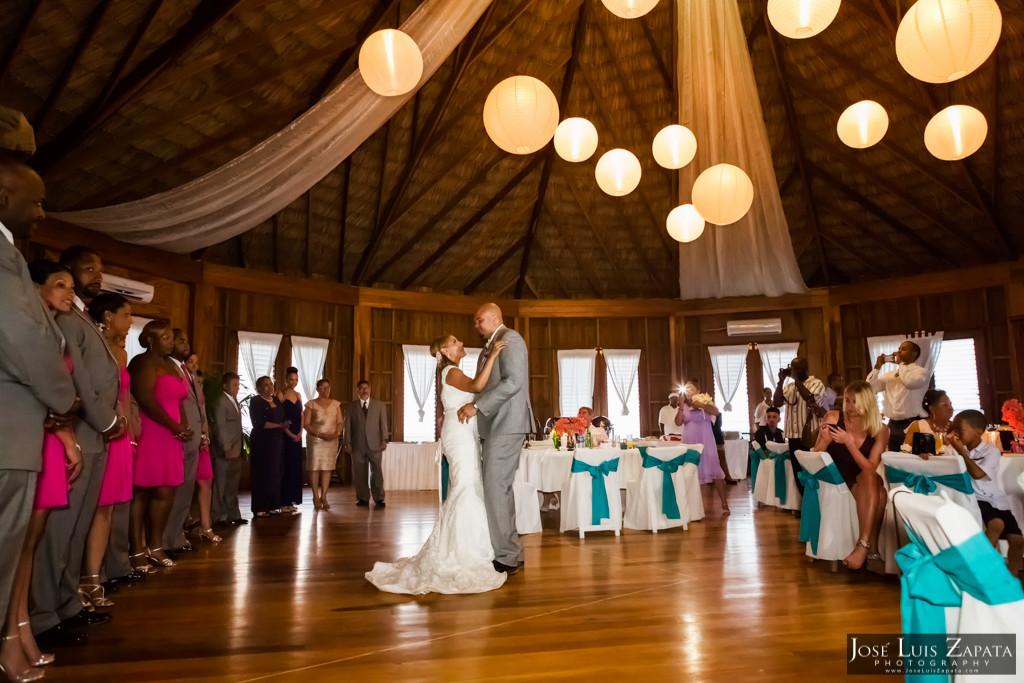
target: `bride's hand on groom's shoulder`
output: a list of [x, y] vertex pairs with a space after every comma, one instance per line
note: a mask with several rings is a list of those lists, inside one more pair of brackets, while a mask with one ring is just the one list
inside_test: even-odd
[[503, 340], [499, 340], [494, 343], [492, 349], [492, 355], [497, 356], [501, 351], [507, 347], [507, 342]]

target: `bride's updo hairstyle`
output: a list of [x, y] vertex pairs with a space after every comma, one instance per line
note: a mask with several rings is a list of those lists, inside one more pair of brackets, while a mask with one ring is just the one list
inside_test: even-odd
[[452, 339], [453, 335], [449, 334], [446, 334], [434, 340], [430, 346], [430, 352], [438, 361], [438, 368], [441, 369], [450, 365], [456, 365], [453, 361], [441, 353], [441, 349]]

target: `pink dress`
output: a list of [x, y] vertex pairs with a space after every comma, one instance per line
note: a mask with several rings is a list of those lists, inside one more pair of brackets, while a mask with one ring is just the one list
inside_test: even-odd
[[198, 481], [213, 481], [213, 474], [211, 456], [209, 446], [204, 446], [199, 449], [196, 479]]
[[[175, 438], [170, 430], [150, 419], [143, 410], [141, 416], [141, 430], [138, 440], [137, 456], [134, 465], [134, 485], [140, 487], [179, 486], [184, 482], [184, 458], [183, 443]], [[184, 377], [161, 374], [156, 379], [154, 390], [156, 400], [172, 419], [179, 418], [182, 402], [188, 394], [188, 386]]]
[[683, 442], [689, 444], [703, 444], [704, 447], [698, 467], [699, 484], [709, 484], [715, 479], [726, 479], [719, 461], [717, 446], [712, 427], [714, 419], [702, 410], [693, 409], [684, 403], [683, 408]]
[[[37, 476], [36, 485], [36, 492], [33, 504], [35, 510], [66, 506], [68, 502], [68, 491], [70, 487], [67, 474], [66, 455], [64, 446], [56, 435], [48, 431], [44, 435], [41, 469]], [[73, 371], [72, 364], [69, 356], [65, 355], [64, 362], [69, 372]]]
[[[98, 501], [99, 506], [111, 505], [131, 500], [133, 496], [133, 450], [130, 434], [127, 433], [118, 439], [108, 442], [108, 457]], [[119, 404], [127, 407], [130, 378], [126, 368], [120, 368], [120, 385]]]

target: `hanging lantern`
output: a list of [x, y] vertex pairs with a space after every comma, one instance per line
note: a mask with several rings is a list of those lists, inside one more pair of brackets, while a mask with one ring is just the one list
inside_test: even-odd
[[672, 209], [667, 218], [667, 229], [670, 236], [677, 241], [684, 243], [692, 242], [703, 234], [705, 227], [705, 220], [692, 204], [685, 204]]
[[751, 181], [743, 170], [733, 165], [723, 163], [711, 167], [702, 172], [694, 183], [691, 194], [693, 204], [701, 216], [708, 222], [718, 225], [729, 225], [741, 219], [750, 209], [753, 199], [753, 186]]
[[965, 105], [953, 105], [937, 113], [926, 126], [924, 137], [925, 145], [932, 155], [942, 160], [953, 161], [959, 160], [971, 155], [981, 147], [987, 135], [987, 123], [983, 114], [976, 108]]
[[789, 38], [798, 39], [808, 38], [821, 32], [831, 24], [838, 12], [841, 0], [768, 0], [767, 11], [769, 21], [778, 33]]
[[996, 0], [921, 0], [910, 8], [900, 23], [896, 37], [896, 51], [899, 62], [910, 75], [925, 82], [943, 83], [960, 79], [978, 68], [993, 53], [1000, 36], [1002, 20]]
[[668, 169], [678, 169], [687, 165], [695, 157], [697, 146], [696, 137], [687, 127], [680, 125], [669, 125], [658, 132], [653, 141], [653, 155], [657, 163], [661, 166]]
[[557, 127], [554, 136], [554, 147], [558, 155], [563, 159], [570, 162], [581, 162], [590, 158], [596, 150], [598, 142], [598, 135], [595, 126], [586, 118], [574, 117], [563, 120]]
[[634, 19], [643, 16], [652, 10], [657, 4], [659, 0], [601, 0], [605, 7], [616, 16], [626, 19]]
[[488, 135], [495, 144], [505, 151], [516, 154], [529, 154], [545, 146], [552, 138], [558, 124], [559, 113], [557, 100], [551, 90], [542, 81], [529, 76], [513, 76], [502, 81], [491, 90], [484, 105], [483, 120]]
[[839, 118], [837, 125], [837, 133], [842, 142], [848, 146], [857, 149], [861, 149], [873, 146], [881, 140], [887, 131], [889, 120], [885, 110], [879, 103], [869, 100], [864, 100], [848, 107]]
[[372, 34], [364, 42], [359, 51], [358, 60], [359, 71], [366, 85], [376, 93], [386, 96], [396, 96], [405, 94], [414, 89], [421, 79], [423, 68], [423, 62], [421, 52], [413, 39], [401, 31], [393, 29], [383, 29]]
[[609, 151], [602, 155], [596, 165], [595, 176], [599, 187], [606, 193], [615, 197], [625, 196], [633, 191], [639, 184], [641, 177], [641, 166], [636, 156], [625, 149], [617, 148]]

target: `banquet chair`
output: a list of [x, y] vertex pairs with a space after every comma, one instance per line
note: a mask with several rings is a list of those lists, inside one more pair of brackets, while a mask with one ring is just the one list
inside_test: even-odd
[[788, 444], [767, 442], [767, 458], [760, 459], [754, 487], [754, 499], [760, 503], [788, 510], [801, 510], [801, 495], [796, 485]]
[[579, 529], [580, 539], [589, 531], [606, 530], [613, 531], [618, 536], [622, 527], [621, 479], [618, 470], [620, 452], [612, 449], [577, 449], [570, 474], [562, 488], [563, 493], [561, 507], [560, 532]]
[[626, 483], [626, 510], [623, 522], [623, 527], [641, 530], [649, 530], [656, 534], [658, 530], [681, 526], [687, 531], [689, 521], [703, 518], [703, 506], [697, 472], [697, 468], [703, 448], [703, 444], [681, 444], [677, 446], [639, 448], [644, 465], [639, 478]]
[[517, 533], [524, 534], [539, 533], [543, 531], [541, 521], [540, 512], [539, 495], [535, 485], [526, 481], [516, 480], [513, 484], [513, 493], [515, 510]]
[[800, 533], [801, 540], [806, 542], [806, 555], [816, 559], [831, 561], [832, 572], [837, 570], [839, 560], [844, 559], [854, 548], [859, 537], [859, 529], [856, 503], [849, 489], [836, 468], [830, 455], [825, 452], [798, 451], [794, 454], [804, 471], [799, 475], [804, 484]]

